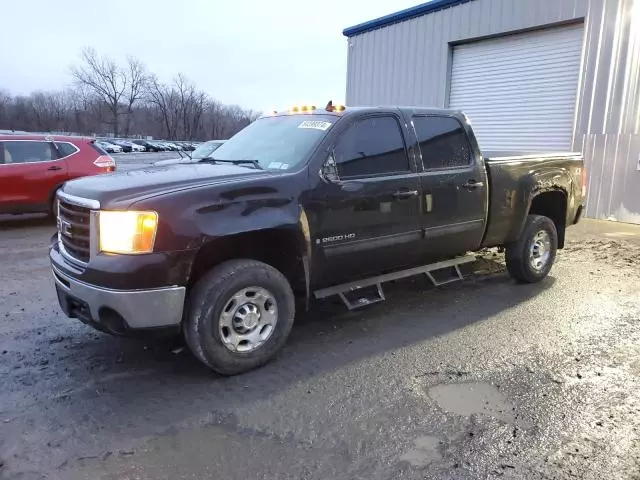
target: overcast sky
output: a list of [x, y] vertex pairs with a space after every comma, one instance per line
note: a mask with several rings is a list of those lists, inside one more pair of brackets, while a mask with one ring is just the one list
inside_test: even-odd
[[169, 81], [177, 72], [183, 72], [201, 89], [219, 100], [258, 110], [286, 108], [292, 104], [310, 102], [318, 104], [328, 100], [343, 101], [345, 93], [347, 39], [341, 34], [344, 28], [421, 3], [417, 0], [329, 0], [319, 1], [289, 0], [105, 0], [98, 2], [83, 0], [1, 0], [3, 46], [0, 50], [0, 89], [22, 94], [37, 90], [61, 89], [72, 84], [68, 68], [76, 61], [83, 46], [92, 46], [99, 52], [122, 60], [129, 54], [137, 57], [162, 80]]

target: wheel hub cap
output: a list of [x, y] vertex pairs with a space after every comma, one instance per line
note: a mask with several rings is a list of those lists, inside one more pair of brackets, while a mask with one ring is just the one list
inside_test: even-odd
[[545, 268], [549, 261], [551, 254], [551, 240], [548, 233], [545, 230], [541, 230], [535, 235], [531, 244], [529, 259], [531, 265], [534, 270], [539, 271]]
[[228, 300], [219, 317], [219, 332], [223, 343], [230, 351], [238, 353], [246, 353], [251, 352], [259, 347], [270, 338], [277, 322], [278, 314], [277, 305], [274, 295], [266, 289], [259, 287], [248, 287], [237, 292]]
[[236, 330], [245, 330], [246, 331], [254, 329], [258, 324], [261, 316], [258, 308], [255, 304], [250, 303], [243, 305], [239, 308], [234, 317], [234, 327], [236, 327]]

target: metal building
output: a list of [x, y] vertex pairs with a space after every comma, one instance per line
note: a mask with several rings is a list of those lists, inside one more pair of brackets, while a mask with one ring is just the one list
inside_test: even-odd
[[456, 108], [466, 112], [476, 130], [481, 148], [488, 150], [571, 150], [584, 152], [589, 174], [588, 216], [640, 224], [640, 0], [434, 0], [424, 4], [345, 29], [343, 33], [348, 39], [347, 105], [400, 104]]

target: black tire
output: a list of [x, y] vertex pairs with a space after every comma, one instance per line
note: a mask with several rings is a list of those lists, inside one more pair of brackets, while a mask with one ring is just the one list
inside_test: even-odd
[[59, 189], [56, 189], [53, 193], [52, 198], [50, 202], [48, 211], [46, 212], [48, 216], [54, 219], [54, 221], [57, 217], [57, 193]]
[[[214, 268], [201, 278], [189, 294], [183, 324], [183, 332], [189, 348], [198, 359], [213, 370], [223, 375], [235, 375], [258, 367], [269, 361], [284, 345], [293, 325], [295, 313], [294, 294], [288, 281], [278, 270], [264, 263], [255, 260], [239, 259], [225, 262]], [[269, 337], [252, 352], [234, 352], [225, 346], [220, 332], [219, 319], [222, 311], [234, 294], [248, 287], [261, 287], [273, 294], [277, 307], [277, 320]]]
[[[507, 269], [511, 276], [521, 282], [528, 283], [533, 283], [538, 282], [547, 276], [551, 269], [555, 260], [557, 249], [558, 239], [556, 227], [552, 220], [547, 217], [539, 215], [528, 215], [522, 233], [517, 241], [505, 246], [506, 252], [506, 263]], [[541, 232], [545, 232], [548, 237], [549, 244], [546, 250], [549, 254], [539, 268], [535, 268], [532, 261], [534, 245], [537, 237]]]

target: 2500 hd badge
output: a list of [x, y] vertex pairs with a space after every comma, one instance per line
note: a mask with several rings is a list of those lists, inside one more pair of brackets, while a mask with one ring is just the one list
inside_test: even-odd
[[354, 233], [348, 233], [350, 234], [339, 235], [327, 237], [315, 240], [317, 244], [325, 244], [339, 241], [348, 240], [352, 240], [356, 238], [356, 234]]

